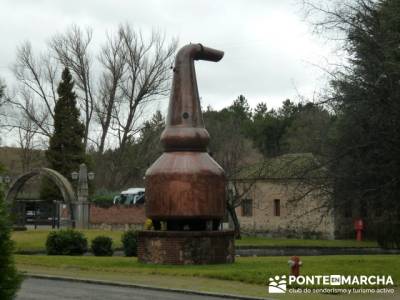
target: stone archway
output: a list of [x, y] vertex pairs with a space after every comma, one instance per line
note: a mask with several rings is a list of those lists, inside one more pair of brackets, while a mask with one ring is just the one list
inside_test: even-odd
[[13, 181], [7, 193], [6, 198], [6, 203], [11, 204], [16, 198], [18, 193], [27, 181], [31, 178], [37, 176], [44, 176], [50, 179], [59, 189], [63, 197], [63, 199], [68, 206], [70, 213], [69, 213], [72, 224], [74, 224], [74, 212], [73, 205], [76, 201], [74, 190], [71, 184], [68, 179], [58, 172], [52, 169], [46, 168], [42, 168], [38, 169], [35, 169], [29, 172], [20, 175], [17, 179]]

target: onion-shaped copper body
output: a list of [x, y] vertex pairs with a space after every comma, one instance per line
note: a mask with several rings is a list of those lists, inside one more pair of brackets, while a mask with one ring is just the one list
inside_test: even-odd
[[194, 60], [200, 60], [219, 61], [223, 56], [223, 52], [205, 47], [200, 44], [190, 44], [181, 48], [177, 54], [175, 62], [173, 83], [170, 98], [166, 129], [161, 136], [161, 141], [164, 147], [164, 152], [147, 171], [145, 176], [146, 198], [146, 215], [154, 221], [167, 221], [168, 229], [177, 230], [183, 229], [196, 230], [203, 230], [206, 225], [211, 223], [215, 230], [219, 222], [225, 216], [225, 177], [223, 169], [219, 166], [207, 152], [207, 146], [210, 138], [203, 122], [194, 66]]

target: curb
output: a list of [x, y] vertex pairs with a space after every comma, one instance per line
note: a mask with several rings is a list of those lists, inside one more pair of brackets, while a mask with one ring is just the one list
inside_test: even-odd
[[55, 280], [60, 280], [64, 281], [86, 283], [90, 284], [109, 285], [119, 287], [132, 288], [145, 289], [157, 291], [162, 291], [166, 292], [179, 293], [191, 295], [195, 295], [212, 297], [216, 297], [228, 299], [251, 300], [275, 300], [271, 298], [262, 298], [256, 297], [227, 294], [207, 292], [196, 291], [194, 290], [182, 289], [166, 288], [139, 284], [123, 283], [110, 281], [80, 278], [76, 278], [63, 276], [58, 276], [48, 275], [29, 273], [23, 273], [23, 277], [40, 279]]

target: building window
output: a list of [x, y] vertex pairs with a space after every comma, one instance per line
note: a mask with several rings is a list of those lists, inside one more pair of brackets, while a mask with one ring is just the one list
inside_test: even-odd
[[280, 199], [274, 199], [274, 216], [280, 216]]
[[242, 202], [242, 216], [252, 216], [253, 214], [253, 203], [252, 199], [243, 199]]

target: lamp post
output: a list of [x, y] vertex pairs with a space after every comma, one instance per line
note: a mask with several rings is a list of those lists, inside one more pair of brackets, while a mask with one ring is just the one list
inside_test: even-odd
[[92, 172], [87, 173], [87, 167], [84, 163], [80, 165], [79, 172], [75, 171], [71, 173], [71, 178], [74, 180], [78, 180], [77, 190], [76, 195], [77, 193], [77, 201], [74, 206], [75, 228], [85, 229], [89, 228], [89, 213], [88, 190], [88, 180], [93, 180], [96, 174]]

